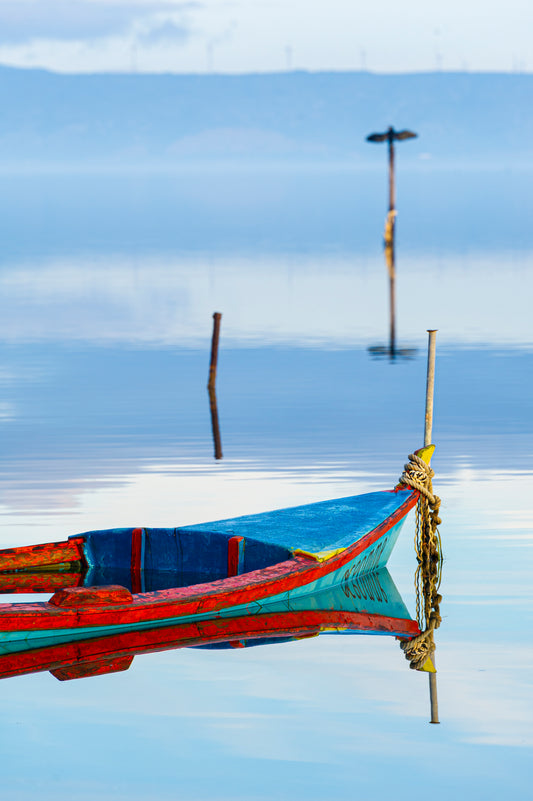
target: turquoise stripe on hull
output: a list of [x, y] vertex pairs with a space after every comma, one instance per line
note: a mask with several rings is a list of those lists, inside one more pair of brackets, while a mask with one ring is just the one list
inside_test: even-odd
[[309, 596], [324, 592], [343, 583], [355, 582], [365, 575], [384, 567], [397, 539], [404, 519], [377, 540], [370, 549], [355, 557], [341, 568], [303, 586], [271, 596], [262, 600], [233, 606], [220, 610], [127, 624], [55, 630], [16, 631], [0, 632], [0, 654], [25, 650], [47, 644], [59, 644], [65, 642], [117, 634], [124, 632], [145, 630], [218, 618], [228, 618], [267, 611], [273, 613], [279, 611], [297, 611], [303, 608], [302, 601]]
[[[405, 519], [404, 518], [374, 543], [371, 548], [358, 555], [338, 569], [308, 584], [303, 585], [278, 595], [270, 596], [268, 600], [269, 611], [292, 611], [294, 601], [326, 590], [345, 582], [356, 581], [367, 574], [382, 569], [386, 566], [388, 559], [397, 540]], [[227, 616], [225, 612], [220, 616]]]

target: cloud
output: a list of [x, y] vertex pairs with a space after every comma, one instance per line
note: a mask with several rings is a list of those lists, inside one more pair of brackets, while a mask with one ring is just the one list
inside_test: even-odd
[[156, 36], [158, 30], [163, 38], [183, 41], [187, 34], [186, 26], [170, 21], [161, 23], [160, 14], [169, 15], [199, 7], [199, 2], [120, 2], [116, 0], [104, 3], [86, 0], [3, 0], [0, 4], [0, 43], [16, 45], [39, 39], [52, 40], [81, 40], [105, 38], [125, 33], [136, 23], [149, 23], [157, 15], [158, 23], [153, 29], [152, 34]]

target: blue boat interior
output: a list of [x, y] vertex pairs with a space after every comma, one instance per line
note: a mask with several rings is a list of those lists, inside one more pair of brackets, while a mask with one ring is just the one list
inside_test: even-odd
[[396, 491], [381, 491], [256, 514], [184, 527], [179, 530], [186, 532], [199, 532], [206, 531], [254, 538], [266, 544], [277, 545], [293, 552], [297, 550], [315, 554], [345, 548], [352, 544], [379, 525], [402, 506], [412, 492], [408, 489]]
[[241, 556], [236, 569], [231, 572], [228, 563], [232, 534], [204, 531], [192, 531], [176, 528], [147, 528], [142, 530], [142, 543], [138, 577], [132, 570], [132, 541], [134, 529], [126, 528], [88, 532], [83, 535], [85, 539], [84, 550], [88, 568], [84, 578], [84, 586], [98, 586], [110, 584], [119, 584], [132, 590], [147, 592], [209, 582], [226, 578], [230, 575], [249, 572], [273, 565], [291, 558], [292, 553], [286, 548], [249, 538], [243, 539]]
[[[318, 554], [347, 547], [381, 524], [404, 503], [410, 491], [383, 491], [202, 524], [175, 528], [143, 528], [138, 560], [132, 559], [134, 532], [141, 529], [123, 528], [88, 532], [84, 534], [84, 551], [88, 569], [84, 579], [85, 586], [119, 584], [137, 592], [146, 592], [214, 581], [233, 575], [254, 571], [291, 559], [295, 551]], [[237, 562], [231, 569], [229, 554], [236, 540], [240, 541]], [[137, 575], [133, 573], [134, 561]]]

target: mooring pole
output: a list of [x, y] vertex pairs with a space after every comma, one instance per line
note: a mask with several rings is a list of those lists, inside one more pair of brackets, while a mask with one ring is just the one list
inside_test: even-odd
[[434, 384], [435, 376], [436, 340], [436, 336], [437, 330], [428, 330], [428, 351], [427, 370], [426, 393], [425, 420], [424, 443], [425, 447], [431, 445], [432, 435], [433, 413]]
[[209, 397], [212, 428], [215, 456], [215, 459], [222, 459], [222, 448], [219, 423], [215, 383], [216, 383], [220, 326], [222, 314], [216, 311], [213, 315], [213, 328], [210, 363], [208, 383], [207, 386]]
[[393, 129], [389, 128], [387, 133], [388, 137], [389, 174], [389, 212], [394, 211], [395, 209], [395, 176], [394, 172], [395, 168], [394, 135], [395, 133]]
[[381, 133], [373, 133], [367, 136], [367, 141], [377, 143], [387, 142], [388, 148], [388, 163], [389, 195], [388, 212], [385, 224], [385, 233], [384, 238], [386, 263], [389, 275], [390, 303], [390, 319], [389, 352], [391, 359], [395, 357], [396, 349], [395, 291], [395, 229], [396, 207], [395, 172], [395, 142], [413, 138], [417, 136], [414, 132], [406, 130], [397, 131], [390, 125], [387, 130]]
[[210, 367], [209, 371], [208, 388], [210, 389], [215, 387], [216, 380], [218, 353], [219, 337], [220, 329], [220, 325], [222, 314], [216, 311], [213, 315], [213, 329], [211, 349]]
[[[431, 446], [432, 434], [433, 410], [435, 372], [436, 348], [436, 330], [428, 330], [428, 351], [427, 370], [426, 393], [424, 446]], [[436, 673], [429, 673], [429, 684], [431, 715], [430, 723], [435, 724], [439, 724], [437, 685], [437, 680]], [[433, 665], [434, 663], [434, 653], [433, 655]]]

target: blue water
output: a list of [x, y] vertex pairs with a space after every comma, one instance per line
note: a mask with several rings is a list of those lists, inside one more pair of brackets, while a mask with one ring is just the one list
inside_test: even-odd
[[[398, 344], [406, 358], [376, 358], [368, 348], [388, 345], [387, 278], [380, 248], [386, 184], [380, 172], [339, 169], [244, 169], [158, 174], [3, 176], [0, 223], [0, 420], [3, 448], [0, 493], [0, 546], [57, 540], [79, 531], [120, 526], [184, 525], [391, 487], [423, 435], [426, 328], [439, 328], [434, 430], [436, 489], [443, 502], [443, 622], [436, 635], [440, 726], [429, 725], [428, 675], [411, 671], [394, 638], [328, 636], [249, 649], [172, 651], [136, 657], [127, 672], [64, 683], [45, 672], [1, 681], [3, 799], [191, 799], [410, 798], [414, 787], [427, 788], [435, 801], [456, 796], [489, 799], [530, 792], [532, 696], [532, 480], [533, 252], [529, 174], [502, 170], [449, 173], [426, 170], [398, 175]], [[217, 392], [224, 459], [215, 461], [206, 383], [213, 311], [223, 312]], [[411, 516], [389, 561], [390, 572], [411, 614], [415, 615], [413, 531]]]

